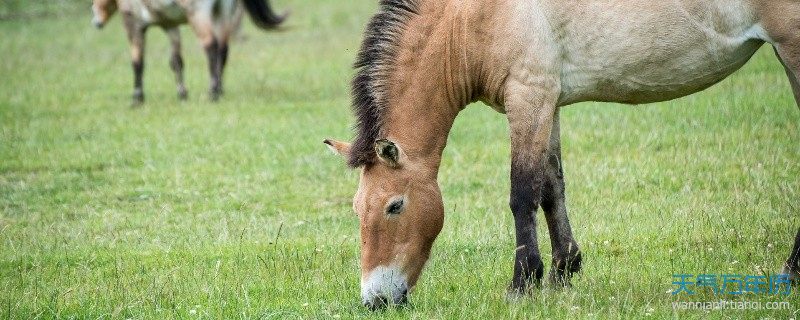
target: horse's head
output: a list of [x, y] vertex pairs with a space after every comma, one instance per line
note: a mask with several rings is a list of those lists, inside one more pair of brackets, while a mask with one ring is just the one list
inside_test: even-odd
[[[428, 258], [432, 244], [442, 228], [444, 215], [441, 195], [436, 178], [436, 172], [431, 172], [422, 166], [411, 163], [399, 144], [383, 139], [375, 141], [376, 162], [361, 167], [359, 187], [353, 200], [353, 208], [359, 217], [361, 241], [361, 294], [364, 305], [372, 309], [381, 308], [390, 303], [397, 304], [405, 304], [407, 294], [415, 284]], [[331, 140], [325, 140], [326, 144], [337, 153], [346, 157], [350, 154], [350, 144]]]
[[93, 0], [92, 9], [93, 13], [92, 24], [98, 29], [103, 27], [111, 17], [118, 9], [117, 2], [116, 0]]

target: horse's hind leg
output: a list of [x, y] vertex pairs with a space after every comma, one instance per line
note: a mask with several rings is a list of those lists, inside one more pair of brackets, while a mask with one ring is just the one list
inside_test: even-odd
[[558, 111], [556, 111], [551, 134], [549, 152], [545, 165], [545, 179], [542, 191], [542, 200], [541, 205], [547, 221], [552, 247], [552, 263], [548, 279], [552, 284], [568, 286], [572, 273], [580, 271], [582, 259], [578, 244], [573, 238], [565, 203], [565, 188], [561, 158], [559, 118]]
[[145, 39], [144, 34], [146, 30], [146, 27], [141, 25], [138, 21], [132, 14], [126, 13], [123, 16], [125, 26], [128, 36], [131, 52], [132, 66], [134, 73], [134, 91], [132, 99], [132, 102], [134, 106], [141, 104], [144, 100], [144, 97], [142, 81], [144, 64], [144, 55]]
[[[775, 52], [784, 67], [792, 88], [796, 102], [800, 108], [800, 37], [793, 43], [789, 43], [785, 42], [781, 44], [775, 44]], [[789, 274], [791, 279], [795, 282], [800, 282], [800, 230], [798, 230], [792, 251], [784, 266], [783, 274]]]
[[799, 229], [795, 239], [795, 242], [791, 253], [784, 266], [783, 274], [789, 274], [791, 279], [795, 282], [800, 282], [800, 229]]
[[[792, 88], [796, 103], [800, 108], [800, 36], [795, 43], [789, 44], [775, 44], [775, 50], [776, 54], [783, 65]], [[783, 273], [789, 275], [793, 282], [800, 282], [800, 230], [798, 230], [792, 251], [784, 266]]]
[[184, 83], [183, 70], [184, 65], [181, 53], [181, 45], [180, 32], [178, 27], [174, 27], [166, 30], [170, 40], [172, 49], [172, 54], [170, 60], [170, 66], [175, 74], [178, 96], [179, 100], [186, 100], [187, 96], [187, 90]]
[[800, 32], [800, 20], [793, 18], [800, 16], [800, 2], [794, 1], [764, 1], [759, 4], [759, 13], [762, 25], [767, 34], [767, 38], [773, 46], [778, 57], [783, 64], [792, 87], [797, 104], [800, 106]]
[[209, 12], [198, 12], [190, 19], [190, 23], [206, 52], [208, 62], [210, 77], [210, 83], [209, 94], [212, 101], [217, 101], [221, 93], [221, 83], [222, 61], [220, 53], [220, 44], [219, 39], [215, 36], [214, 27], [212, 20], [212, 14]]
[[215, 30], [217, 31], [216, 39], [217, 37], [219, 45], [218, 51], [220, 67], [219, 73], [220, 81], [220, 94], [224, 93], [224, 85], [222, 84], [224, 76], [224, 70], [227, 64], [229, 49], [229, 42], [230, 40], [238, 30], [242, 16], [242, 10], [237, 1], [229, 1], [227, 2], [223, 2], [220, 15], [216, 17], [215, 25], [216, 24]]
[[794, 94], [795, 100], [800, 108], [800, 62], [796, 61], [794, 66], [790, 66], [791, 60], [800, 60], [800, 52], [796, 52], [794, 59], [793, 59], [789, 49], [782, 48], [783, 53], [779, 52], [778, 47], [775, 47], [775, 52], [784, 67], [787, 76]]

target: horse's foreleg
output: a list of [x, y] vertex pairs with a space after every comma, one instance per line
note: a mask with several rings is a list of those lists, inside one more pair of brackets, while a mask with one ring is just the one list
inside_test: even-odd
[[538, 246], [536, 226], [536, 213], [541, 199], [545, 168], [544, 161], [546, 157], [556, 102], [558, 97], [557, 84], [526, 84], [510, 81], [507, 86], [505, 106], [510, 127], [512, 155], [511, 164], [511, 184], [510, 207], [515, 220], [516, 242], [514, 273], [509, 293], [523, 293], [533, 285], [539, 285], [542, 277], [544, 268]]
[[581, 253], [577, 244], [573, 237], [567, 213], [565, 202], [565, 187], [561, 162], [560, 137], [560, 130], [558, 110], [556, 110], [551, 133], [549, 150], [547, 159], [545, 163], [545, 179], [543, 188], [541, 205], [546, 218], [552, 246], [552, 264], [548, 278], [551, 283], [568, 287], [571, 274], [580, 270], [581, 266]]
[[185, 86], [183, 75], [183, 69], [184, 65], [181, 52], [181, 45], [180, 32], [178, 27], [174, 27], [166, 30], [170, 40], [172, 49], [172, 54], [170, 60], [170, 66], [175, 74], [178, 96], [179, 100], [186, 100], [187, 96], [187, 90]]
[[134, 91], [132, 99], [132, 102], [134, 106], [141, 104], [144, 100], [144, 97], [142, 81], [144, 65], [144, 55], [145, 39], [144, 35], [146, 28], [139, 23], [133, 15], [129, 14], [124, 14], [124, 23], [128, 36], [130, 47], [133, 71], [134, 73]]

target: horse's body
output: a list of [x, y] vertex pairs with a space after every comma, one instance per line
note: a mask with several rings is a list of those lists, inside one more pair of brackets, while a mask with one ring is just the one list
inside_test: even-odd
[[[354, 108], [357, 119], [357, 135], [354, 144], [325, 140], [330, 147], [347, 157], [350, 166], [361, 168], [361, 179], [353, 204], [361, 219], [362, 255], [362, 300], [369, 308], [402, 302], [417, 280], [443, 222], [443, 206], [437, 180], [438, 170], [450, 127], [460, 110], [472, 101], [483, 100], [508, 117], [511, 137], [511, 188], [510, 205], [516, 227], [516, 246], [511, 292], [520, 293], [541, 281], [544, 267], [538, 247], [535, 214], [540, 206], [544, 212], [553, 249], [549, 281], [566, 286], [572, 273], [581, 270], [581, 252], [572, 235], [565, 204], [558, 113], [559, 107], [582, 101], [610, 101], [634, 104], [668, 100], [704, 90], [739, 69], [765, 41], [773, 45], [788, 74], [795, 96], [800, 101], [800, 0], [677, 0], [667, 1], [627, 0], [383, 0], [381, 12], [371, 20], [356, 65], [359, 71], [353, 82]], [[800, 231], [784, 271], [796, 280], [800, 274]]]
[[[121, 11], [131, 48], [132, 63], [134, 72], [134, 86], [133, 103], [140, 104], [144, 98], [142, 85], [144, 38], [144, 34], [149, 26], [158, 26], [165, 30], [170, 38], [173, 50], [170, 65], [175, 73], [179, 98], [185, 100], [187, 93], [183, 79], [183, 61], [181, 53], [179, 26], [188, 23], [198, 37], [207, 54], [211, 79], [210, 91], [211, 99], [216, 100], [222, 92], [222, 75], [227, 61], [229, 40], [239, 27], [242, 16], [242, 11], [238, 0], [94, 0], [93, 9], [93, 24], [100, 29], [117, 10]], [[282, 22], [284, 17], [274, 15], [267, 0], [242, 0], [256, 25], [264, 29], [274, 28]]]

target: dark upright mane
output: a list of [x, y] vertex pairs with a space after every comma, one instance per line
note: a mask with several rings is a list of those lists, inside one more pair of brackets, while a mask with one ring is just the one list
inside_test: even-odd
[[374, 163], [376, 155], [374, 149], [374, 144], [376, 140], [381, 138], [381, 129], [384, 122], [383, 117], [387, 108], [386, 86], [398, 49], [398, 43], [410, 17], [417, 14], [418, 0], [380, 0], [380, 11], [368, 22], [363, 41], [354, 66], [357, 71], [351, 84], [352, 106], [356, 119], [356, 136], [351, 148], [348, 165], [354, 168]]

